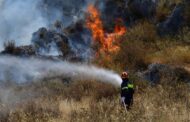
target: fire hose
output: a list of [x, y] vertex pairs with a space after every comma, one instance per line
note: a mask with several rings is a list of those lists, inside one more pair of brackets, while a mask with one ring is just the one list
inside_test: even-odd
[[122, 102], [126, 112], [127, 112], [127, 105], [125, 103], [125, 98], [121, 98]]

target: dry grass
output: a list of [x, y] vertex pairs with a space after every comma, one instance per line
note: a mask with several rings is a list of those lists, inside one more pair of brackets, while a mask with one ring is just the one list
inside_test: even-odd
[[[69, 84], [65, 83], [64, 80], [57, 79], [57, 80], [44, 81], [30, 85], [32, 86], [21, 86], [17, 92], [30, 88], [30, 91], [35, 91], [39, 95], [26, 101], [15, 104], [13, 109], [8, 105], [0, 103], [0, 122], [60, 122], [64, 121], [77, 122], [75, 121], [84, 122], [88, 121], [93, 122], [99, 121], [108, 122], [132, 121], [143, 122], [153, 122], [151, 121], [160, 122], [183, 122], [190, 121], [190, 88], [188, 84], [182, 83], [175, 83], [167, 78], [162, 81], [162, 84], [152, 87], [149, 84], [134, 77], [136, 88], [134, 99], [134, 104], [129, 112], [125, 112], [120, 103], [119, 93], [119, 89], [109, 84], [97, 82], [98, 81], [76, 81]], [[119, 71], [127, 67], [131, 70], [135, 70], [144, 69], [150, 63], [157, 62], [176, 65], [185, 65], [190, 63], [190, 47], [188, 43], [190, 38], [189, 33], [189, 28], [185, 28], [177, 37], [171, 37], [159, 38], [156, 33], [156, 29], [154, 25], [148, 22], [138, 22], [138, 24], [132, 28], [129, 28], [126, 34], [120, 39], [121, 43], [120, 45], [121, 49], [117, 54], [113, 54], [108, 59], [105, 54], [101, 60], [102, 64], [97, 63], [96, 59], [93, 63]], [[157, 17], [168, 15], [171, 11], [169, 8], [162, 9], [167, 0], [161, 0]], [[5, 47], [12, 47], [9, 49], [13, 49], [12, 42]], [[177, 3], [181, 0], [172, 1]]]
[[121, 64], [120, 67], [124, 67], [125, 68], [127, 67], [134, 70], [137, 70], [145, 68], [147, 66], [146, 59], [146, 55], [152, 51], [154, 47], [155, 46], [153, 46], [158, 37], [156, 33], [156, 30], [154, 25], [148, 22], [142, 21], [132, 28], [129, 28], [126, 34], [123, 38], [121, 38], [120, 48], [121, 48], [119, 53], [113, 58], [115, 62], [113, 63], [116, 64]]
[[[177, 121], [175, 122], [184, 121], [189, 121], [190, 119], [189, 100], [190, 96], [189, 91], [189, 87], [184, 84], [176, 84], [176, 86], [165, 86], [159, 85], [155, 87], [147, 87], [142, 91], [138, 89], [136, 91], [134, 103], [132, 110], [126, 113], [119, 103], [119, 99], [116, 95], [114, 99], [110, 101], [111, 100], [104, 99], [98, 102], [94, 102], [90, 103], [90, 107], [89, 109], [82, 112], [73, 111], [72, 116], [72, 121], [106, 121], [104, 122], [111, 121], [145, 121], [143, 122], [152, 121]], [[142, 86], [137, 86], [140, 87]]]
[[[171, 64], [180, 66], [181, 65], [186, 65], [190, 63], [190, 52], [189, 54], [190, 48], [189, 42], [190, 38], [189, 29], [190, 28], [186, 27], [177, 35], [176, 36], [160, 37], [157, 35], [155, 26], [151, 23], [142, 21], [132, 28], [129, 28], [125, 36], [120, 39], [120, 52], [116, 55], [112, 57], [113, 63], [112, 63], [114, 66], [123, 67], [123, 71], [127, 67], [132, 70], [140, 70], [146, 68], [148, 64], [157, 62], [158, 63]], [[111, 67], [112, 69], [116, 67]], [[118, 69], [120, 68], [115, 68]]]
[[1, 104], [1, 102], [0, 101], [0, 105], [4, 107], [4, 109], [0, 109], [0, 121], [5, 122], [13, 122], [11, 121], [18, 122], [34, 122], [59, 121], [68, 120], [72, 119], [70, 118], [72, 111], [78, 111], [78, 112], [88, 108], [89, 104], [93, 101], [100, 101], [103, 99], [112, 100], [114, 96], [118, 95], [118, 89], [113, 86], [109, 84], [101, 83], [93, 81], [82, 81], [74, 82], [68, 85], [64, 83], [60, 80], [55, 80], [53, 81], [49, 81], [37, 83], [35, 83], [29, 86], [24, 86], [18, 91], [15, 90], [15, 94], [20, 94], [16, 92], [22, 92], [22, 90], [25, 90], [29, 88], [27, 87], [33, 87], [29, 89], [32, 90], [38, 93], [38, 95], [26, 101], [24, 100], [18, 103], [15, 100], [15, 105], [11, 105], [15, 107], [13, 108], [9, 108], [10, 104]]
[[[48, 98], [37, 98], [39, 99], [32, 100], [25, 103], [22, 103], [16, 106], [16, 108], [11, 108], [5, 113], [4, 111], [4, 115], [2, 114], [0, 115], [2, 115], [0, 119], [1, 122], [35, 122], [39, 121], [42, 122], [46, 122], [50, 120], [52, 118], [58, 118], [60, 116], [60, 112], [58, 108], [58, 104], [54, 101], [51, 100], [51, 102], [46, 99]], [[3, 112], [2, 110], [1, 113]]]
[[127, 41], [137, 41], [150, 42], [154, 42], [157, 38], [158, 36], [157, 35], [156, 28], [154, 24], [147, 22], [149, 21], [141, 20], [143, 21], [139, 21], [136, 25], [131, 28], [129, 28], [126, 34], [126, 37]]
[[165, 49], [155, 53], [156, 54], [150, 55], [150, 57], [149, 61], [152, 62], [157, 62], [167, 64], [182, 65], [184, 65], [190, 63], [190, 47], [188, 46], [171, 46], [173, 47], [169, 47]]
[[[41, 87], [46, 89], [48, 96], [43, 96], [33, 99], [29, 102], [25, 102], [24, 104], [16, 105], [19, 106], [15, 109], [10, 111], [0, 119], [0, 121], [5, 122], [44, 122], [48, 121], [51, 122], [56, 122], [69, 121], [73, 122], [77, 121], [81, 122], [92, 121], [92, 122], [101, 121], [105, 122], [112, 121], [116, 122], [123, 121], [145, 121], [143, 122], [152, 121], [165, 121], [169, 122], [190, 121], [190, 89], [188, 85], [184, 83], [174, 83], [170, 85], [166, 84], [159, 85], [152, 87], [144, 82], [136, 81], [136, 90], [134, 100], [134, 104], [132, 108], [129, 112], [125, 112], [119, 101], [119, 93], [116, 88], [107, 84], [102, 83], [98, 82], [87, 82], [81, 81], [73, 83], [69, 88], [60, 81], [56, 81], [55, 83], [59, 84], [59, 85], [51, 85], [47, 83], [47, 86], [43, 84]], [[52, 94], [54, 91], [60, 85], [62, 86], [61, 92], [53, 95]], [[81, 96], [76, 96], [73, 94], [81, 94]], [[73, 97], [69, 97], [65, 94], [69, 94]], [[80, 98], [80, 100], [77, 99]]]

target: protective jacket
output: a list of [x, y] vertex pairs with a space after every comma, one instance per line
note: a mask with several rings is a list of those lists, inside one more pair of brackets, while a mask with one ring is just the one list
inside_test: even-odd
[[131, 94], [131, 96], [134, 92], [134, 86], [132, 82], [130, 82], [128, 78], [124, 79], [123, 80], [123, 81], [121, 85], [121, 97], [125, 97]]
[[124, 101], [122, 101], [126, 103], [125, 104], [127, 108], [128, 109], [129, 109], [133, 102], [134, 87], [133, 83], [128, 80], [130, 79], [126, 78], [124, 79], [123, 80], [123, 81], [121, 85], [121, 98], [124, 98]]

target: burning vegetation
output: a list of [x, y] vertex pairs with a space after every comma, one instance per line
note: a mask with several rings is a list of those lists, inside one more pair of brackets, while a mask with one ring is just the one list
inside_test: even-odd
[[[0, 39], [4, 41], [13, 39], [16, 41], [8, 41], [4, 43], [4, 48], [0, 54], [0, 122], [45, 122], [49, 121], [54, 122], [71, 121], [69, 122], [102, 121], [172, 121], [190, 121], [190, 89], [189, 85], [190, 81], [190, 28], [189, 24], [190, 12], [190, 4], [189, 0], [162, 0], [159, 1], [155, 0], [33, 0], [36, 2], [31, 2], [31, 0], [1, 0], [0, 5], [2, 18], [0, 21]], [[127, 69], [129, 72], [129, 79], [134, 82], [135, 90], [133, 107], [127, 113], [120, 104], [120, 90], [117, 86], [121, 84], [121, 79], [119, 73]], [[22, 17], [15, 17], [15, 13], [21, 13]], [[21, 35], [31, 36], [31, 39], [22, 37]], [[105, 67], [114, 71], [104, 70]], [[27, 8], [36, 8], [34, 10]], [[19, 43], [23, 41], [28, 43]]]
[[94, 43], [98, 42], [99, 49], [99, 53], [109, 53], [116, 52], [120, 49], [118, 45], [118, 40], [116, 39], [120, 36], [124, 35], [126, 32], [126, 28], [123, 24], [122, 20], [118, 19], [116, 22], [116, 26], [115, 27], [114, 32], [110, 33], [105, 32], [102, 20], [101, 21], [101, 16], [98, 10], [93, 5], [89, 5], [87, 11], [88, 9], [89, 15], [87, 18], [87, 24], [86, 24], [89, 29], [90, 29], [92, 33], [93, 39], [96, 42]]

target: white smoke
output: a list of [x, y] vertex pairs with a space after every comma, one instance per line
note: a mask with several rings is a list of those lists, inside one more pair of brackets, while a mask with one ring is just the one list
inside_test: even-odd
[[[32, 58], [24, 59], [14, 57], [6, 56], [1, 56], [0, 59], [0, 108], [2, 108], [1, 103], [11, 103], [20, 102], [21, 99], [31, 98], [34, 94], [32, 90], [26, 89], [26, 91], [20, 92], [15, 92], [14, 86], [6, 86], [7, 84], [12, 83], [17, 86], [23, 84], [38, 81], [45, 78], [68, 77], [72, 80], [94, 80], [113, 84], [119, 87], [122, 81], [119, 75], [111, 71], [91, 65], [85, 64], [74, 63], [43, 60]], [[49, 18], [41, 13], [44, 11], [40, 8], [43, 0], [0, 0], [0, 17], [1, 15], [0, 24], [0, 52], [3, 48], [4, 41], [11, 40], [15, 40], [17, 45], [24, 45], [31, 44], [31, 38], [33, 33], [42, 27], [48, 27], [51, 22], [57, 20], [62, 19], [64, 26], [68, 25], [84, 17], [80, 14], [86, 10], [86, 5], [77, 5], [77, 1], [75, 4], [75, 0], [70, 1], [70, 0], [61, 1], [66, 7], [65, 8], [73, 8], [69, 6], [81, 6], [80, 9], [73, 10], [73, 14], [61, 11], [59, 11], [63, 9], [57, 9], [53, 4], [53, 8], [44, 12], [50, 13], [53, 16]], [[88, 4], [96, 0], [83, 0]], [[79, 47], [82, 45], [76, 44], [72, 47]], [[84, 40], [90, 40], [86, 35]], [[55, 1], [48, 0], [50, 3]], [[57, 52], [59, 51], [52, 50], [52, 52]], [[85, 52], [82, 56], [86, 56]], [[60, 1], [56, 0], [58, 4]], [[53, 54], [48, 53], [49, 56]], [[66, 14], [64, 16], [62, 12]]]
[[20, 90], [18, 90], [18, 87], [14, 86], [10, 86], [6, 87], [0, 86], [0, 111], [1, 113], [4, 106], [6, 110], [7, 106], [8, 107], [12, 109], [14, 109], [14, 105], [18, 103], [24, 102], [29, 100], [37, 96], [38, 96], [39, 93], [35, 92], [32, 88], [27, 88]]
[[[87, 6], [91, 3], [91, 4], [96, 0], [62, 0], [64, 1], [56, 0], [0, 0], [0, 17], [1, 15], [0, 24], [0, 51], [4, 50], [3, 49], [3, 45], [4, 41], [15, 40], [17, 46], [31, 44], [31, 39], [33, 35], [33, 33], [37, 31], [40, 27], [52, 28], [54, 22], [58, 20], [62, 22], [63, 23], [63, 27], [66, 27], [70, 25], [83, 18], [84, 18], [85, 11]], [[54, 51], [58, 55], [59, 51]], [[47, 54], [50, 55], [52, 54]]]
[[68, 78], [72, 81], [79, 80], [88, 80], [90, 81], [95, 80], [97, 81], [109, 83], [119, 87], [122, 81], [119, 75], [111, 71], [91, 65], [75, 63], [72, 63], [60, 61], [55, 61], [45, 60], [33, 58], [26, 58], [26, 59], [14, 57], [6, 56], [0, 56], [0, 107], [1, 109], [4, 104], [6, 107], [10, 106], [10, 107], [14, 106], [14, 104], [29, 100], [34, 97], [38, 95], [33, 89], [29, 87], [20, 91], [17, 91], [17, 86], [23, 86], [27, 87], [27, 84], [33, 82], [37, 82], [41, 80], [43, 81], [44, 78], [54, 78], [59, 77], [64, 78]]
[[11, 40], [16, 40], [16, 44], [21, 45], [30, 44], [30, 40], [33, 32], [35, 32], [38, 28], [42, 27], [46, 27], [46, 21], [42, 16], [38, 9], [39, 0], [1, 0], [0, 3], [0, 17], [1, 15], [0, 24], [0, 49], [1, 51], [3, 47], [2, 46], [4, 41]]
[[66, 62], [61, 62], [63, 61], [57, 62], [44, 60], [36, 59], [24, 59], [13, 57], [1, 56], [0, 59], [0, 83], [4, 83], [8, 81], [11, 82], [15, 82], [19, 84], [35, 81], [45, 78], [58, 77], [69, 77], [75, 80], [75, 79], [82, 80], [96, 80], [98, 81], [110, 83], [115, 85], [118, 86], [120, 85], [122, 80], [121, 80], [120, 76], [115, 73], [111, 71], [96, 67], [91, 65], [83, 64], [77, 64]]

